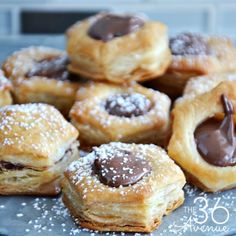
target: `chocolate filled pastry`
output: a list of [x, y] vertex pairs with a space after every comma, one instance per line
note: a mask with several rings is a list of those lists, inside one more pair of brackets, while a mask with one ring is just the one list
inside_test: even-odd
[[13, 104], [12, 103], [12, 99], [11, 95], [12, 85], [10, 81], [5, 77], [3, 72], [4, 71], [0, 70], [0, 107], [7, 105]]
[[78, 132], [70, 123], [66, 121], [59, 111], [52, 106], [45, 104], [24, 104], [20, 105], [11, 105], [0, 108], [0, 195], [57, 195], [60, 191], [60, 181], [64, 170], [71, 162], [79, 158], [78, 142], [77, 140]]
[[178, 99], [177, 102], [180, 102], [187, 99], [191, 99], [198, 95], [202, 94], [211, 90], [222, 82], [225, 81], [236, 81], [236, 74], [209, 74], [211, 75], [193, 77], [188, 81], [184, 89], [183, 96]]
[[148, 21], [136, 15], [120, 15], [109, 13], [103, 13], [87, 19], [72, 26], [67, 33], [68, 38], [67, 51], [71, 60], [69, 70], [74, 73], [79, 74], [94, 80], [106, 80], [114, 82], [121, 83], [133, 80], [138, 81], [143, 81], [163, 74], [170, 63], [171, 59], [171, 54], [168, 45], [168, 39], [166, 26], [163, 23]]
[[86, 82], [77, 76], [72, 74], [67, 71], [67, 67], [69, 60], [65, 52], [56, 49], [45, 47], [30, 47], [15, 53], [6, 60], [2, 67], [6, 75], [12, 82], [14, 87], [13, 92], [14, 98], [16, 103], [28, 103], [41, 102], [53, 105], [65, 115], [67, 115], [74, 102], [77, 89]]
[[146, 84], [149, 87], [157, 88], [158, 90], [166, 93], [170, 96], [174, 98], [180, 96], [182, 93], [186, 83], [191, 77], [210, 74], [215, 73], [232, 73], [236, 72], [236, 49], [231, 40], [227, 38], [222, 37], [210, 36], [202, 36], [197, 34], [187, 33], [182, 33], [174, 37], [170, 38], [169, 44], [172, 54], [172, 62], [164, 75], [155, 79]]
[[210, 91], [197, 96], [190, 100], [186, 100], [176, 105], [173, 111], [173, 133], [168, 148], [168, 155], [172, 158], [185, 170], [188, 180], [197, 186], [206, 191], [214, 192], [234, 188], [236, 187], [236, 140], [235, 127], [236, 117], [235, 113], [236, 103], [236, 82], [228, 81], [224, 81]]
[[95, 230], [104, 231], [139, 232], [151, 232], [157, 228], [160, 224], [163, 216], [168, 214], [181, 205], [184, 200], [184, 193], [182, 189], [185, 183], [185, 178], [183, 173], [179, 167], [168, 157], [165, 151], [155, 145], [131, 144], [112, 142], [93, 149], [91, 153], [84, 157], [72, 163], [67, 169], [62, 183], [63, 201], [70, 211], [76, 223], [84, 227]]
[[78, 90], [76, 97], [77, 101], [73, 106], [70, 112], [71, 121], [80, 132], [80, 140], [82, 144], [98, 145], [112, 141], [116, 141], [142, 143], [153, 143], [161, 145], [164, 145], [169, 129], [169, 118], [170, 100], [166, 95], [150, 89], [145, 88], [137, 84], [122, 86], [98, 82], [92, 82]]

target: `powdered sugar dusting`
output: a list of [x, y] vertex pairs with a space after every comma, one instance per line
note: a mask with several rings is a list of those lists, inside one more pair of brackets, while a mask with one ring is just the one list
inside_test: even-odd
[[[63, 117], [54, 107], [44, 104], [24, 104], [20, 105], [11, 105], [0, 108], [0, 133], [1, 139], [0, 146], [2, 149], [6, 146], [14, 146], [15, 149], [23, 150], [25, 151], [30, 149], [36, 153], [40, 152], [45, 154], [49, 152], [54, 152], [56, 147], [57, 151], [61, 148], [62, 142], [71, 140], [72, 138], [71, 134], [77, 131], [63, 118]], [[39, 140], [36, 142], [32, 140], [32, 139]]]
[[[147, 183], [155, 181], [159, 178], [163, 182], [168, 184], [169, 178], [165, 171], [165, 164], [169, 162], [168, 166], [169, 170], [178, 174], [182, 171], [173, 163], [173, 162], [167, 155], [165, 151], [158, 147], [154, 145], [133, 144], [129, 144], [114, 142], [113, 143], [101, 145], [100, 147], [94, 149], [94, 151], [84, 157], [74, 162], [69, 166], [67, 170], [70, 174], [70, 181], [75, 185], [79, 185], [83, 192], [82, 194], [83, 198], [87, 198], [87, 193], [95, 191], [101, 192], [105, 191], [112, 192], [116, 192], [124, 196], [130, 192], [135, 192], [137, 193], [141, 190], [146, 187]], [[135, 184], [130, 186], [126, 187], [121, 186], [117, 188], [113, 187], [109, 187], [105, 185], [100, 182], [98, 177], [93, 172], [92, 166], [94, 161], [97, 157], [104, 159], [111, 158], [118, 155], [123, 155], [124, 151], [131, 152], [137, 157], [144, 160], [148, 161], [153, 168], [159, 168], [158, 171], [153, 171], [148, 175], [144, 177]], [[152, 185], [149, 187], [153, 187]]]
[[9, 90], [13, 87], [12, 86], [10, 82], [4, 75], [3, 71], [1, 69], [0, 72], [0, 91], [7, 90], [5, 89]]

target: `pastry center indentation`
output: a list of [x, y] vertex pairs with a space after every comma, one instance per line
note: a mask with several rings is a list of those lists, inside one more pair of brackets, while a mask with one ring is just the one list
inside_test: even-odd
[[122, 16], [110, 14], [107, 14], [103, 16], [98, 18], [90, 27], [88, 31], [88, 35], [93, 38], [95, 39], [105, 41], [103, 42], [109, 41], [116, 37], [120, 37], [128, 34], [133, 32], [137, 30], [143, 26], [145, 22], [140, 18], [136, 16]]
[[207, 55], [208, 53], [208, 48], [206, 42], [202, 36], [195, 34], [187, 33], [183, 33], [171, 38], [170, 39], [169, 45], [173, 55]]
[[228, 100], [226, 96], [222, 95], [222, 101], [224, 108], [225, 116], [223, 121], [219, 121], [213, 118], [208, 119], [198, 126], [194, 134], [198, 151], [204, 160], [213, 165], [223, 167], [236, 165], [236, 144], [235, 127], [233, 117], [233, 108], [232, 103]]
[[69, 60], [67, 56], [52, 56], [54, 57], [49, 57], [41, 60], [39, 61], [35, 61], [33, 67], [26, 75], [29, 78], [35, 76], [39, 76], [54, 79], [65, 81], [66, 80], [74, 81], [79, 80], [79, 77], [73, 74], [70, 74], [67, 69], [68, 63], [69, 65]]
[[151, 108], [152, 104], [150, 100], [143, 95], [138, 93], [133, 93], [131, 94], [125, 93], [123, 94], [116, 94], [109, 97], [105, 102], [105, 108], [107, 112], [111, 115], [122, 117], [129, 117], [127, 118], [140, 116], [146, 114]]
[[132, 152], [125, 150], [116, 150], [116, 152], [111, 155], [107, 155], [105, 154], [101, 156], [97, 156], [93, 164], [94, 173], [98, 175], [99, 179], [102, 183], [111, 187], [127, 186], [135, 184], [145, 176], [150, 173], [152, 169], [149, 163], [144, 159], [140, 157], [135, 156]]

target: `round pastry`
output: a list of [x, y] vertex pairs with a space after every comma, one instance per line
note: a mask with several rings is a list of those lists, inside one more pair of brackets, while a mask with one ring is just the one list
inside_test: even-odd
[[6, 60], [2, 67], [6, 75], [12, 82], [14, 87], [13, 92], [14, 98], [16, 103], [24, 103], [41, 102], [53, 105], [61, 111], [66, 116], [74, 102], [77, 89], [85, 82], [80, 78], [72, 74], [68, 73], [67, 68], [69, 61], [65, 52], [56, 49], [45, 47], [30, 47], [15, 53]]
[[236, 74], [213, 74], [209, 75], [203, 76], [192, 77], [187, 83], [184, 89], [183, 96], [178, 99], [177, 102], [180, 102], [186, 99], [191, 99], [198, 95], [202, 94], [211, 90], [219, 84], [224, 81], [236, 81]]
[[175, 160], [185, 171], [189, 181], [204, 190], [212, 192], [234, 188], [236, 187], [236, 140], [235, 129], [236, 115], [232, 113], [236, 106], [236, 82], [224, 81], [212, 90], [208, 92], [177, 104], [173, 111], [173, 133], [168, 148], [168, 155]]
[[8, 105], [12, 104], [12, 100], [11, 93], [10, 93], [12, 89], [12, 86], [9, 80], [7, 80], [7, 79], [4, 75], [3, 71], [1, 69], [0, 71], [0, 107], [7, 105]]
[[73, 106], [70, 112], [71, 121], [80, 132], [80, 139], [81, 143], [90, 144], [91, 146], [98, 145], [112, 141], [117, 141], [141, 143], [153, 143], [161, 145], [164, 145], [169, 129], [169, 120], [170, 100], [166, 95], [150, 89], [145, 88], [137, 84], [122, 86], [98, 82], [92, 82], [78, 90], [76, 97], [77, 101]]
[[63, 195], [63, 201], [70, 211], [76, 222], [82, 226], [90, 229], [102, 231], [141, 232], [150, 232], [160, 225], [163, 216], [168, 214], [182, 204], [184, 200], [184, 193], [182, 189], [185, 183], [185, 178], [183, 173], [179, 167], [169, 158], [164, 150], [154, 145], [147, 145], [127, 144], [119, 143], [115, 143], [105, 144], [93, 150], [90, 154], [74, 162], [70, 165], [65, 173], [65, 177], [62, 183]]
[[163, 23], [147, 21], [138, 16], [132, 15], [117, 15], [110, 13], [104, 13], [95, 16], [73, 25], [68, 31], [68, 42], [67, 49], [71, 62], [68, 69], [73, 73], [77, 73], [94, 80], [108, 80], [114, 82], [121, 83], [133, 80], [138, 81], [143, 81], [163, 74], [170, 63], [171, 55], [168, 45], [168, 39], [166, 26]]
[[230, 39], [222, 37], [210, 36], [208, 37], [190, 33], [183, 33], [171, 38], [169, 44], [172, 54], [172, 62], [168, 69], [164, 75], [154, 80], [146, 85], [150, 87], [156, 88], [160, 91], [167, 93], [170, 97], [177, 97], [181, 95], [183, 91], [185, 85], [188, 80], [192, 77], [196, 76], [209, 74], [214, 73], [232, 73], [236, 72], [236, 49]]
[[78, 132], [70, 123], [66, 121], [59, 111], [53, 107], [46, 104], [23, 104], [21, 105], [11, 105], [0, 108], [0, 194], [3, 195], [55, 195], [60, 192], [60, 187], [59, 183], [63, 172], [68, 165], [73, 161], [79, 158], [78, 142], [77, 140]]

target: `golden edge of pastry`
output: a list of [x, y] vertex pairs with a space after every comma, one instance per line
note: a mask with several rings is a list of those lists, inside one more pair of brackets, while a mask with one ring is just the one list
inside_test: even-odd
[[229, 98], [235, 109], [236, 107], [236, 82], [226, 81], [221, 83], [211, 91], [195, 97], [194, 99], [184, 101], [176, 105], [172, 112], [173, 120], [172, 135], [168, 147], [168, 155], [172, 158], [183, 168], [188, 178], [193, 184], [206, 191], [214, 192], [229, 189], [236, 187], [236, 166], [219, 167], [208, 163], [202, 158], [197, 150], [194, 136], [194, 132], [198, 125], [208, 118], [224, 112], [221, 101], [221, 95], [223, 94]]
[[140, 152], [143, 158], [151, 163], [152, 169], [151, 173], [131, 186], [115, 188], [107, 186], [100, 182], [97, 176], [92, 173], [92, 163], [97, 155], [93, 152], [84, 157], [84, 158], [74, 162], [70, 165], [65, 173], [65, 177], [62, 183], [63, 193], [63, 200], [65, 204], [69, 209], [76, 222], [83, 226], [93, 230], [106, 231], [146, 232], [152, 232], [161, 222], [162, 217], [175, 209], [183, 203], [184, 199], [184, 193], [182, 189], [185, 183], [185, 178], [183, 173], [179, 167], [169, 158], [164, 150], [154, 145], [116, 143], [112, 143], [103, 145], [97, 148], [101, 150], [106, 147], [117, 147], [123, 150], [127, 149], [135, 154]]
[[171, 54], [168, 45], [167, 30], [164, 24], [157, 22], [146, 22], [145, 25], [135, 32], [119, 37], [107, 42], [105, 42], [91, 38], [87, 33], [91, 23], [91, 19], [88, 19], [76, 24], [69, 29], [68, 38], [67, 51], [71, 59], [71, 63], [69, 66], [69, 70], [94, 80], [106, 80], [119, 83], [125, 82], [133, 80], [142, 81], [158, 76], [164, 73], [171, 61]]
[[[104, 83], [100, 83], [90, 83], [78, 90], [76, 98], [77, 100], [71, 110], [70, 115], [71, 121], [80, 132], [80, 139], [92, 145], [98, 145], [103, 143], [107, 143], [111, 141], [133, 142], [140, 143], [157, 143], [162, 146], [165, 145], [167, 136], [169, 129], [169, 121], [170, 99], [166, 95], [154, 90], [143, 87], [137, 84], [127, 85], [119, 85]], [[106, 110], [103, 103], [111, 96], [117, 94], [123, 94], [126, 93], [131, 94], [135, 93], [142, 94], [152, 102], [151, 109], [145, 114], [134, 117], [122, 117], [109, 114]]]

